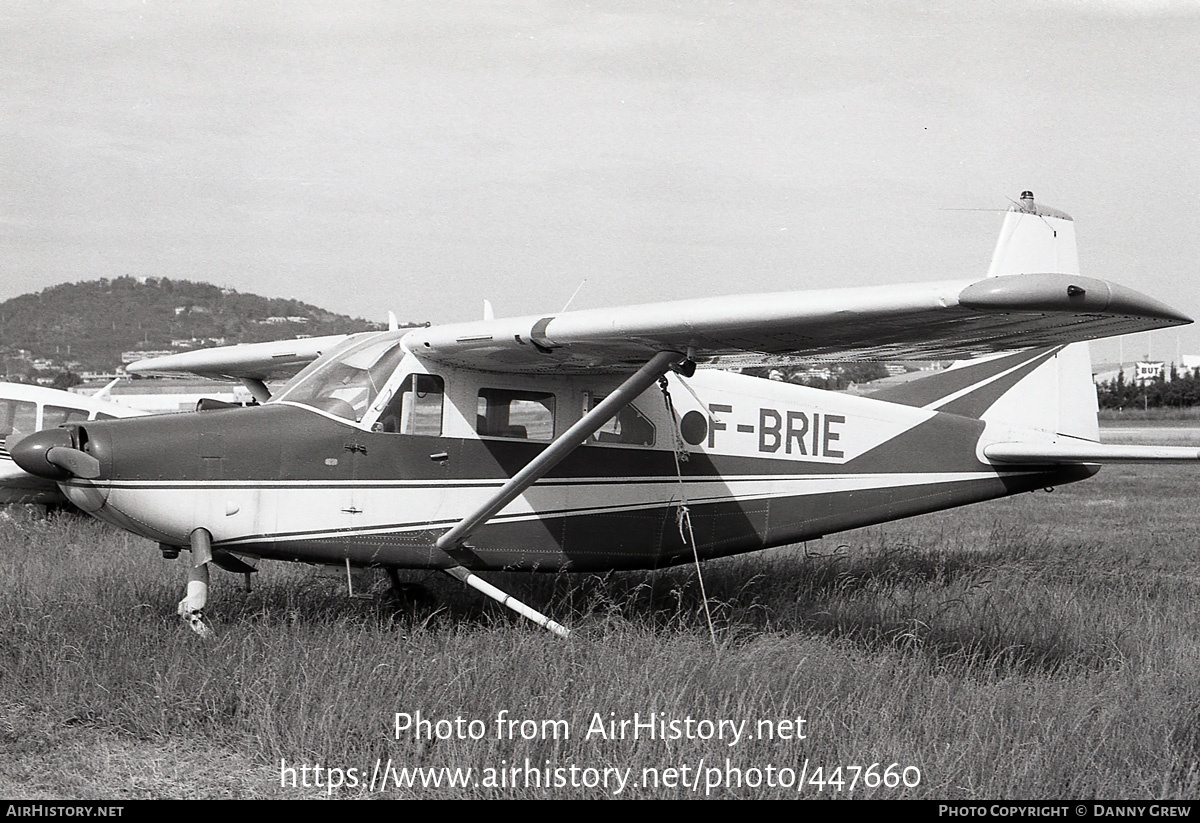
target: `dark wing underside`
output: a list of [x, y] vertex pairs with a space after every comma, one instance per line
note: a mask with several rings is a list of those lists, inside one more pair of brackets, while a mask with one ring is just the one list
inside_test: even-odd
[[[487, 371], [517, 373], [630, 373], [662, 350], [690, 354], [700, 365], [737, 367], [803, 360], [899, 360], [960, 359], [989, 353], [1071, 343], [1191, 323], [1186, 315], [1131, 289], [1092, 278], [1063, 274], [1020, 274], [961, 281], [720, 297], [417, 328], [404, 333], [404, 345], [419, 357], [437, 363]], [[289, 375], [348, 338], [333, 336], [209, 349], [142, 361], [127, 367], [133, 373], [188, 372], [204, 376], [264, 380]]]
[[761, 365], [788, 359], [879, 360], [964, 358], [1001, 351], [1065, 344], [1190, 323], [1189, 317], [1136, 291], [1092, 278], [1057, 274], [1026, 274], [967, 281], [725, 297], [438, 326], [410, 331], [404, 342], [416, 354], [437, 362], [483, 370], [518, 373], [629, 371], [659, 351], [692, 352], [698, 364], [727, 366]]

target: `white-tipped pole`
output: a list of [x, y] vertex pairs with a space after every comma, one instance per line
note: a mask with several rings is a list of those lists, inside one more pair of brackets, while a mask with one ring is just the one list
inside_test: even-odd
[[531, 620], [561, 638], [569, 638], [570, 630], [512, 596], [480, 578], [461, 566], [443, 569], [448, 574], [489, 597], [524, 617]]

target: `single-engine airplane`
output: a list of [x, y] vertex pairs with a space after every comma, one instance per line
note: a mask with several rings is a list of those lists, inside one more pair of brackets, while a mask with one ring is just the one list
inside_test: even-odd
[[[1134, 290], [1079, 274], [1073, 219], [1025, 194], [1007, 212], [987, 276], [939, 282], [698, 299], [357, 334], [322, 342], [323, 352], [260, 407], [128, 420], [73, 422], [26, 437], [9, 448], [18, 466], [57, 483], [71, 501], [100, 519], [157, 542], [168, 557], [190, 548], [187, 591], [178, 612], [204, 635], [209, 563], [246, 572], [253, 557], [366, 567], [441, 569], [563, 636], [567, 629], [477, 577], [488, 570], [581, 571], [651, 568], [795, 543], [843, 530], [1085, 479], [1107, 461], [1197, 460], [1200, 449], [1101, 445], [1089, 356], [1083, 341], [1189, 323], [1191, 318]], [[697, 366], [759, 365], [783, 358], [845, 360], [973, 358], [945, 371], [867, 397], [830, 392]], [[269, 345], [254, 353], [236, 347], [179, 355], [188, 370], [261, 382], [273, 362]], [[142, 369], [170, 369], [169, 357], [141, 364]]]
[[[104, 399], [115, 380], [91, 397], [46, 387], [16, 383], [0, 382], [0, 438], [15, 444], [22, 436], [68, 422], [113, 419], [143, 415], [145, 412]], [[27, 473], [15, 465], [6, 447], [0, 446], [0, 504], [34, 504], [52, 507], [67, 506], [67, 499], [52, 480]]]

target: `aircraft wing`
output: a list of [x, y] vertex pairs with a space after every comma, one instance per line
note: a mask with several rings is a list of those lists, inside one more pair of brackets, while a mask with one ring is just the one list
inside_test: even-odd
[[488, 320], [415, 329], [404, 337], [406, 347], [421, 357], [452, 365], [499, 372], [631, 372], [661, 350], [690, 353], [700, 365], [745, 366], [800, 359], [817, 360], [961, 359], [986, 353], [1076, 342], [1191, 323], [1188, 316], [1134, 290], [1105, 281], [1072, 274], [1013, 274], [970, 280], [706, 298], [619, 308]]
[[190, 373], [204, 377], [220, 379], [225, 378], [264, 381], [287, 377], [352, 335], [324, 336], [228, 346], [197, 350], [137, 361], [126, 366], [126, 372], [142, 375]]

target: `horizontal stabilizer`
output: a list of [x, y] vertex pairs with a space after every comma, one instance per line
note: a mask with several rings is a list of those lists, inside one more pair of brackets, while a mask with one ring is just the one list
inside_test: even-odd
[[1192, 461], [1200, 460], [1200, 447], [1145, 446], [1131, 445], [1112, 445], [1080, 441], [1051, 443], [1019, 442], [994, 443], [984, 447], [984, 456], [993, 461], [1008, 463], [1099, 463], [1124, 462]]

